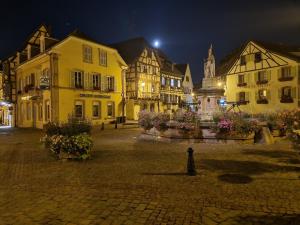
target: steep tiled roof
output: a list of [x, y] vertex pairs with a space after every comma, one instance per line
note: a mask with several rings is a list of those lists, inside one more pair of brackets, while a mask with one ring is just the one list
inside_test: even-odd
[[161, 69], [162, 72], [170, 73], [175, 76], [178, 77], [182, 78], [185, 73], [183, 73], [177, 68], [175, 63], [172, 62], [162, 50], [156, 49], [156, 52], [159, 57], [160, 63], [162, 68]]
[[176, 64], [177, 69], [183, 74], [185, 74], [188, 66], [188, 64]]
[[132, 64], [142, 53], [145, 48], [151, 48], [150, 44], [142, 37], [140, 37], [132, 39], [117, 43], [111, 44], [110, 46], [117, 49], [120, 54], [127, 64]]

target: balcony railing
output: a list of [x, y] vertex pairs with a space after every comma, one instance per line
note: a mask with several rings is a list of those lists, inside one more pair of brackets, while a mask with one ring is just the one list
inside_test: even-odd
[[268, 82], [268, 80], [259, 80], [255, 83], [258, 85], [261, 85], [269, 83]]

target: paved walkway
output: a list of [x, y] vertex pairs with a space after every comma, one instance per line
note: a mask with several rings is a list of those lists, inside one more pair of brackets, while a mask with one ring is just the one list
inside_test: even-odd
[[[57, 161], [39, 144], [40, 132], [34, 130], [0, 129], [0, 224], [70, 224], [206, 224], [276, 224], [280, 225], [300, 224], [300, 156], [291, 149], [287, 141], [268, 146], [262, 145], [254, 145], [167, 143], [144, 142], [138, 140], [139, 129], [104, 130], [93, 135], [95, 142], [95, 150], [93, 159], [85, 162], [72, 161], [66, 162]], [[198, 174], [194, 177], [186, 176], [186, 150], [191, 145], [195, 150], [195, 160]]]

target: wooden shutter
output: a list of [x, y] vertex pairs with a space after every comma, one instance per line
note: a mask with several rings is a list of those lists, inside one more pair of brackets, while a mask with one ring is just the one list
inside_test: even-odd
[[297, 96], [296, 97], [297, 89], [296, 87], [292, 87], [291, 90], [291, 96], [292, 98], [296, 98]]
[[271, 81], [271, 70], [267, 70], [269, 71], [266, 71], [267, 75], [267, 80], [270, 81]]
[[83, 74], [84, 84], [84, 89], [89, 89], [89, 76], [90, 74], [86, 72], [81, 73]]
[[239, 96], [239, 92], [237, 92], [236, 95], [236, 100], [237, 102], [240, 101]]
[[258, 80], [258, 72], [255, 72], [254, 74], [255, 80], [255, 84]]
[[278, 98], [281, 99], [282, 95], [282, 88], [279, 88], [278, 91]]
[[70, 72], [70, 87], [73, 88], [75, 87], [75, 72], [71, 71], [73, 72]]
[[270, 90], [266, 90], [266, 95], [268, 96], [266, 96], [268, 101], [271, 101], [271, 94]]
[[280, 79], [281, 78], [281, 74], [282, 72], [280, 67], [277, 71], [277, 78]]
[[297, 66], [292, 66], [291, 69], [291, 76], [294, 77], [296, 76], [296, 70], [297, 72], [296, 67]]
[[245, 101], [249, 101], [250, 97], [250, 93], [249, 92], [245, 92]]
[[114, 92], [117, 92], [117, 82], [115, 81], [115, 77], [112, 77], [113, 86]]
[[257, 101], [259, 98], [259, 90], [257, 91], [255, 91], [255, 100]]
[[247, 84], [249, 86], [251, 82], [251, 73], [248, 73], [244, 75], [245, 77], [245, 81]]

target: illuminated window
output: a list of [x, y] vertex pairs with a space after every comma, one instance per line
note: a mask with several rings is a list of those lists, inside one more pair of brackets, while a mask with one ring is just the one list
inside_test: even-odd
[[75, 104], [75, 117], [79, 118], [83, 118], [83, 102], [81, 101], [76, 101]]
[[260, 100], [266, 99], [267, 97], [267, 90], [263, 89], [258, 91], [258, 96]]
[[181, 86], [181, 80], [178, 80], [177, 87], [180, 88]]
[[100, 114], [101, 110], [100, 106], [100, 102], [93, 102], [93, 109], [92, 107], [93, 117], [96, 118], [100, 118]]
[[92, 63], [92, 47], [85, 45], [83, 45], [83, 61], [87, 63]]
[[107, 52], [103, 50], [99, 49], [99, 57], [100, 63], [99, 61], [100, 65], [105, 66], [107, 66]]
[[175, 83], [173, 78], [172, 80], [171, 78], [170, 82], [170, 86], [173, 87], [176, 85], [173, 83]]
[[161, 85], [165, 86], [166, 84], [166, 82], [165, 77], [162, 77], [161, 81]]

